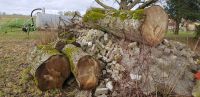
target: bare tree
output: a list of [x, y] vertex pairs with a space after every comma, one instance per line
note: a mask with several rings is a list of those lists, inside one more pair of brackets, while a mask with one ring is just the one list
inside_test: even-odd
[[[139, 4], [140, 5], [136, 8], [138, 9], [142, 9], [158, 1], [159, 0], [114, 0], [114, 2], [116, 2], [119, 6], [119, 10], [130, 10], [134, 7]], [[95, 0], [99, 5], [106, 9], [116, 9], [112, 7], [107, 5], [102, 1], [104, 0]]]

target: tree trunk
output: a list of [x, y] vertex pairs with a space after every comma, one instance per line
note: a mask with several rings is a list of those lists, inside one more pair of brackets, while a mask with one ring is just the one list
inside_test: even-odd
[[[168, 26], [168, 16], [163, 9], [159, 6], [154, 6], [144, 9], [144, 14], [143, 12], [144, 17], [140, 16], [140, 15], [135, 17], [140, 18], [142, 19], [136, 19], [132, 18], [130, 19], [126, 19], [122, 20], [120, 17], [116, 17], [111, 15], [107, 15], [107, 13], [103, 19], [102, 17], [94, 22], [88, 21], [86, 21], [86, 25], [87, 24], [94, 28], [100, 29], [112, 34], [121, 38], [128, 39], [128, 40], [135, 41], [146, 44], [151, 46], [155, 46], [159, 44], [163, 39]], [[83, 17], [88, 17], [86, 16], [90, 13], [85, 13], [87, 14]]]
[[100, 63], [95, 59], [91, 56], [86, 53], [79, 48], [71, 44], [68, 44], [67, 46], [66, 44], [62, 51], [68, 57], [70, 61], [70, 65], [72, 73], [73, 73], [78, 84], [81, 90], [82, 89], [87, 90], [95, 88], [98, 84], [99, 77], [100, 73]]
[[32, 66], [31, 73], [34, 77], [34, 79], [39, 89], [43, 91], [50, 89], [57, 88], [62, 88], [62, 86], [65, 80], [69, 77], [71, 72], [70, 71], [70, 67], [69, 60], [64, 56], [50, 46], [44, 45], [46, 46], [35, 47], [35, 48], [31, 54], [30, 58], [31, 66]]
[[121, 0], [120, 4], [118, 5], [120, 6], [119, 10], [128, 10], [128, 7], [127, 4], [128, 6], [127, 2], [128, 4], [127, 0]]
[[175, 27], [175, 31], [174, 34], [177, 35], [179, 34], [179, 25], [180, 23], [177, 19]]

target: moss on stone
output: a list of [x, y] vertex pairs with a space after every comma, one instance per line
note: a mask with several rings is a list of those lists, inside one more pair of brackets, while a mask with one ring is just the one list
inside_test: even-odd
[[45, 52], [53, 55], [58, 54], [59, 54], [59, 50], [58, 52], [55, 48], [54, 49], [52, 45], [38, 45], [37, 48]]
[[101, 8], [92, 8], [87, 12], [91, 11], [100, 13], [105, 14], [105, 9]]
[[196, 84], [193, 89], [192, 95], [195, 97], [200, 97], [200, 91], [199, 93], [200, 89], [200, 81], [197, 81]]
[[6, 94], [2, 91], [0, 91], [0, 97], [4, 97], [5, 95]]
[[83, 18], [83, 21], [86, 22], [92, 21], [93, 22], [97, 22], [97, 20], [102, 19], [106, 16], [105, 14], [105, 10], [101, 8], [91, 8], [91, 9], [87, 11]]
[[76, 41], [76, 38], [74, 37], [71, 39], [66, 39], [66, 43], [69, 44], [70, 44]]
[[124, 20], [128, 18], [128, 14], [125, 12], [121, 12], [118, 17], [122, 20]]
[[197, 62], [198, 65], [200, 65], [200, 59], [198, 59]]
[[144, 9], [139, 9], [134, 11], [133, 12], [133, 17], [131, 18], [139, 20], [143, 18], [144, 16]]
[[91, 11], [88, 12], [84, 15], [83, 20], [84, 22], [93, 21], [91, 22], [96, 22], [101, 19], [103, 19], [106, 15], [102, 13], [95, 12]]

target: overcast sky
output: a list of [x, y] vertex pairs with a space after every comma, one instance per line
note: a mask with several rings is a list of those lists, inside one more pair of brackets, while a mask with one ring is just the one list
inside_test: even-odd
[[[9, 14], [13, 14], [14, 13], [19, 14], [23, 14], [30, 15], [31, 11], [35, 8], [44, 8], [46, 9], [46, 13], [52, 13], [54, 14], [59, 12], [60, 11], [80, 11], [82, 15], [86, 10], [86, 9], [92, 6], [98, 6], [94, 0], [0, 0], [0, 12], [5, 12]], [[117, 4], [113, 4], [112, 0], [105, 0], [107, 3], [108, 4], [112, 6], [114, 6]]]

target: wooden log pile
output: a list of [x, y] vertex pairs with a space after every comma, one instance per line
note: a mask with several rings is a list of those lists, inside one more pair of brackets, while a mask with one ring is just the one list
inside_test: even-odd
[[94, 88], [98, 85], [98, 81], [100, 73], [100, 63], [96, 59], [84, 52], [78, 47], [77, 47], [72, 44], [68, 44], [63, 48], [61, 52], [57, 50], [57, 49], [50, 45], [42, 45], [35, 47], [30, 57], [30, 60], [32, 67], [31, 73], [34, 77], [34, 79], [37, 85], [40, 90], [45, 91], [49, 89], [59, 88], [63, 88], [62, 87], [65, 81], [69, 77], [71, 73], [74, 75], [80, 89], [85, 89], [89, 90]]
[[[55, 47], [51, 45], [39, 46], [35, 47], [30, 57], [30, 63], [32, 66], [31, 74], [34, 76], [36, 84], [40, 90], [44, 91], [49, 89], [58, 88], [62, 88], [65, 81], [71, 74], [73, 74], [80, 89], [89, 90], [94, 89], [98, 85], [99, 81], [101, 68], [100, 66], [100, 62], [92, 56], [82, 50], [79, 45], [74, 42], [68, 44], [64, 42], [58, 41]], [[136, 11], [120, 11], [110, 10], [94, 9], [88, 10], [83, 18], [84, 24], [85, 24], [92, 28], [99, 29], [112, 34], [118, 37], [122, 38], [126, 40], [135, 41], [146, 44], [146, 45], [155, 46], [159, 44], [162, 40], [167, 29], [168, 20], [168, 16], [161, 7], [157, 6], [153, 6], [145, 9], [141, 9]]]

